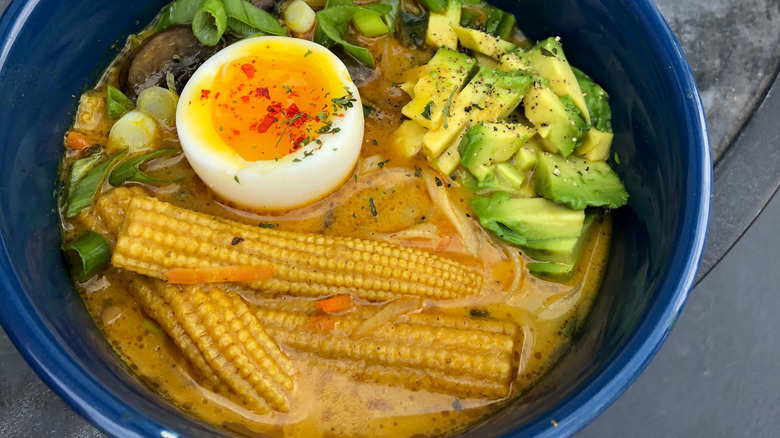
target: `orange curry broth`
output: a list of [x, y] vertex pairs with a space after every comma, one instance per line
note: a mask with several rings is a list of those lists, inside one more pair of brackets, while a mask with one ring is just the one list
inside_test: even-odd
[[[167, 334], [141, 310], [133, 295], [133, 275], [110, 266], [105, 272], [77, 286], [89, 312], [117, 353], [145, 383], [186, 411], [206, 421], [243, 436], [278, 436], [305, 437], [328, 436], [439, 436], [453, 434], [489, 416], [509, 402], [521, 396], [542, 378], [569, 347], [572, 337], [585, 318], [599, 288], [610, 246], [611, 220], [607, 213], [599, 220], [584, 247], [582, 258], [571, 280], [566, 283], [549, 282], [532, 276], [523, 268], [521, 292], [485, 304], [478, 296], [463, 300], [461, 306], [441, 310], [463, 316], [476, 306], [493, 316], [513, 319], [523, 331], [521, 368], [507, 398], [499, 400], [463, 399], [449, 395], [355, 381], [282, 345], [283, 349], [293, 360], [297, 388], [289, 412], [258, 415], [244, 408], [240, 401], [214, 393], [202, 386], [200, 374], [190, 365]], [[219, 202], [195, 175], [185, 159], [170, 161], [165, 172], [190, 175], [186, 180], [161, 186], [143, 185], [146, 192], [162, 200], [195, 210], [257, 225], [257, 216], [278, 229], [365, 238], [401, 230], [426, 221], [451, 231], [448, 220], [433, 206], [422, 178], [411, 177], [390, 187], [371, 187], [357, 192], [340, 204], [325, 209], [318, 215], [300, 220], [291, 220], [261, 212], [240, 212]], [[405, 49], [393, 38], [379, 37], [366, 44], [377, 59], [378, 73], [359, 88], [363, 103], [375, 109], [367, 116], [361, 161], [380, 153], [389, 160], [384, 168], [401, 166], [412, 176], [416, 167], [426, 166], [424, 159], [404, 159], [394, 154], [390, 138], [401, 119], [400, 109], [409, 99], [395, 85], [404, 71], [427, 62], [433, 51]], [[77, 236], [89, 228], [101, 232], [96, 212], [88, 209], [63, 225], [64, 236]], [[511, 279], [506, 259], [484, 269], [496, 283], [505, 284]], [[453, 184], [451, 198], [468, 211], [470, 194]], [[365, 207], [369, 198], [373, 198], [379, 215], [369, 215]], [[268, 88], [272, 99], [285, 99], [284, 90]], [[165, 139], [170, 146], [178, 143], [174, 135]]]

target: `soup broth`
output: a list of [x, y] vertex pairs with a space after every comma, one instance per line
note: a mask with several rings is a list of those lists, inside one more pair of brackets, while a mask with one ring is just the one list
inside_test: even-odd
[[[422, 4], [402, 2], [398, 31], [369, 37], [350, 26], [345, 37], [371, 52], [376, 67], [349, 67], [359, 92], [365, 122], [359, 157], [352, 173], [328, 195], [307, 204], [282, 211], [245, 206], [218, 195], [203, 182], [182, 152], [176, 125], [161, 123], [156, 149], [174, 149], [171, 153], [138, 166], [157, 180], [127, 181], [117, 186], [102, 178], [91, 205], [69, 217], [78, 162], [97, 152], [108, 154], [109, 137], [111, 127], [109, 86], [122, 89], [128, 65], [158, 32], [153, 28], [133, 38], [96, 87], [83, 95], [72, 132], [83, 135], [85, 146], [77, 149], [67, 137], [63, 162], [62, 227], [65, 242], [72, 242], [89, 231], [102, 235], [115, 254], [120, 251], [118, 242], [131, 226], [130, 200], [152, 198], [189, 211], [256, 228], [257, 232], [289, 232], [300, 235], [355, 239], [435, 254], [476, 272], [481, 281], [478, 293], [446, 299], [399, 295], [373, 300], [357, 293], [312, 294], [271, 292], [250, 282], [220, 281], [209, 286], [172, 286], [143, 274], [111, 264], [90, 279], [75, 278], [76, 286], [95, 322], [122, 361], [150, 387], [191, 415], [241, 436], [442, 436], [462, 431], [522, 396], [563, 356], [587, 314], [599, 288], [610, 246], [611, 220], [608, 210], [595, 213], [572, 274], [554, 279], [529, 272], [529, 265], [535, 262], [521, 247], [508, 243], [481, 227], [471, 201], [482, 194], [469, 188], [462, 168], [450, 174], [441, 172], [422, 153], [406, 155], [397, 147], [399, 126], [407, 119], [401, 111], [412, 99], [400, 86], [435, 55], [436, 46], [407, 40], [421, 37], [408, 29], [415, 24], [407, 15], [429, 16]], [[208, 305], [237, 299], [250, 311], [290, 363], [291, 389], [283, 390], [286, 409], [257, 410], [231, 385], [217, 369], [215, 378], [207, 377], [183, 343], [211, 362], [207, 350], [181, 321], [202, 311], [198, 304], [182, 317], [174, 307], [167, 320], [151, 309], [173, 305], [160, 291], [167, 287], [177, 291], [199, 290]], [[456, 384], [467, 376], [435, 377], [455, 366], [454, 351], [471, 349], [470, 345], [443, 346], [435, 364], [397, 369], [380, 353], [362, 352], [348, 360], [339, 356], [337, 345], [349, 354], [373, 341], [379, 351], [389, 330], [405, 330], [417, 318], [453, 321], [453, 327], [471, 327], [475, 330], [497, 330], [514, 340], [506, 365], [511, 376], [506, 394], [484, 396], [493, 390], [463, 389]], [[433, 332], [420, 339], [393, 334], [397, 356], [418, 342], [430, 342], [432, 351], [448, 341]], [[290, 320], [305, 321], [287, 330], [273, 321], [282, 313]], [[531, 47], [514, 28], [509, 37], [516, 46]], [[227, 249], [254, 242], [251, 237], [235, 236]], [[345, 306], [328, 310], [333, 298], [349, 297]], [[300, 347], [289, 332], [297, 330], [304, 341]], [[360, 64], [348, 54], [338, 51], [349, 63]], [[131, 152], [115, 164], [142, 155]], [[314, 32], [292, 34], [311, 39]], [[234, 37], [224, 37], [220, 45], [228, 44]], [[227, 356], [227, 345], [218, 354]]]

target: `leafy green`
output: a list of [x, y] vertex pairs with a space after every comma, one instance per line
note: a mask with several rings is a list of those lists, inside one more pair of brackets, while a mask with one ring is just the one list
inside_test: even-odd
[[68, 194], [67, 199], [72, 199], [73, 194], [79, 182], [89, 170], [103, 158], [101, 151], [75, 161], [72, 166], [70, 176], [68, 188]]
[[[244, 0], [223, 0], [228, 18], [228, 26], [230, 30], [239, 29], [247, 33], [247, 27], [255, 30], [252, 33], [262, 32], [266, 34], [285, 36], [286, 34], [284, 30], [276, 18], [267, 12], [259, 8]], [[243, 35], [240, 31], [235, 33]]]
[[347, 42], [344, 37], [350, 22], [356, 12], [364, 10], [371, 10], [383, 15], [389, 14], [393, 10], [392, 6], [383, 4], [375, 4], [362, 7], [351, 4], [351, 0], [330, 0], [327, 5], [326, 8], [316, 13], [317, 19], [317, 26], [315, 30], [314, 41], [326, 47], [331, 47], [335, 44], [341, 45], [347, 53], [353, 56], [365, 65], [373, 68], [375, 64], [373, 57], [368, 49]]
[[153, 159], [178, 153], [180, 149], [171, 148], [167, 148], [154, 151], [137, 158], [131, 159], [121, 163], [112, 171], [109, 177], [109, 183], [114, 186], [119, 186], [126, 182], [131, 181], [146, 183], [166, 183], [177, 182], [184, 178], [180, 178], [169, 180], [165, 180], [152, 177], [140, 170], [140, 166]]
[[420, 0], [420, 3], [427, 9], [432, 12], [439, 13], [443, 13], [446, 11], [448, 2], [447, 0]]
[[391, 10], [386, 14], [384, 18], [385, 22], [389, 28], [391, 34], [395, 32], [399, 13], [400, 9], [400, 0], [381, 0], [380, 4], [391, 6]]
[[69, 218], [73, 217], [85, 208], [92, 204], [108, 172], [116, 160], [127, 153], [127, 148], [116, 155], [87, 171], [84, 175], [73, 188], [69, 197], [65, 217]]
[[117, 120], [134, 108], [133, 102], [121, 92], [121, 91], [114, 87], [109, 85], [107, 88], [107, 112], [110, 120]]

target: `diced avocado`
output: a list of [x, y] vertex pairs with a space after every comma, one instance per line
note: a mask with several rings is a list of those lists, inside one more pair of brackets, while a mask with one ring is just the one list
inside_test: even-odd
[[572, 157], [565, 158], [555, 154], [541, 153], [538, 158], [535, 174], [535, 189], [538, 194], [549, 200], [565, 204], [574, 209], [582, 210], [588, 207], [604, 207], [612, 209], [618, 208], [626, 204], [628, 199], [628, 194], [618, 176], [605, 161], [588, 161], [580, 158]]
[[515, 50], [517, 46], [500, 38], [475, 29], [465, 28], [458, 25], [453, 25], [452, 27], [456, 34], [462, 46], [475, 51], [489, 56], [497, 60], [504, 54]]
[[422, 142], [423, 136], [429, 131], [424, 127], [412, 120], [404, 120], [399, 127], [392, 133], [392, 140], [397, 152], [403, 157], [408, 158], [417, 154], [422, 146]]
[[587, 240], [599, 214], [597, 211], [586, 211], [585, 218], [581, 235], [577, 238], [565, 238], [542, 240], [529, 242], [523, 249], [528, 256], [539, 261], [544, 261], [557, 263], [572, 264], [576, 263], [581, 255], [584, 244]]
[[533, 275], [553, 280], [564, 281], [570, 278], [574, 271], [576, 264], [572, 263], [568, 264], [549, 262], [532, 262], [527, 264], [528, 272]]
[[579, 156], [591, 161], [605, 161], [609, 156], [611, 145], [614, 135], [610, 132], [603, 132], [592, 127], [585, 135], [584, 139], [581, 145], [575, 149], [574, 153]]
[[456, 178], [459, 183], [470, 193], [476, 192], [478, 182], [474, 176], [469, 172], [463, 169], [457, 172], [457, 176]]
[[518, 172], [512, 164], [506, 162], [495, 164], [495, 173], [501, 182], [514, 190], [520, 190], [525, 182], [526, 178], [525, 174]]
[[515, 166], [518, 171], [523, 172], [527, 172], [535, 167], [538, 159], [537, 155], [542, 149], [536, 142], [535, 137], [531, 137], [524, 145], [520, 147], [515, 155]]
[[590, 77], [580, 70], [573, 67], [571, 67], [581, 89], [584, 99], [590, 115], [590, 124], [598, 130], [605, 133], [612, 133], [611, 120], [611, 110], [609, 104], [609, 96], [604, 89], [593, 81]]
[[452, 25], [459, 25], [461, 16], [461, 0], [448, 0], [447, 9], [442, 13], [430, 12], [426, 36], [426, 44], [436, 47], [446, 47], [453, 50], [457, 50], [458, 46], [458, 39], [457, 35], [452, 28]]
[[516, 53], [511, 52], [505, 54], [501, 56], [498, 68], [500, 70], [508, 72], [514, 70], [530, 70], [530, 68], [523, 59], [523, 58]]
[[571, 104], [567, 97], [560, 98], [548, 88], [537, 84], [528, 93], [525, 98], [525, 115], [537, 128], [539, 134], [543, 141], [543, 146], [551, 152], [556, 152], [567, 157], [574, 149], [582, 143], [588, 125], [580, 116], [578, 109]]
[[535, 130], [516, 124], [492, 123], [478, 123], [467, 130], [460, 143], [459, 148], [462, 165], [469, 169], [478, 165], [486, 166], [504, 162], [511, 158], [524, 143], [534, 134]]
[[476, 197], [472, 199], [471, 205], [481, 224], [484, 228], [492, 232], [501, 239], [520, 246], [527, 245], [529, 241], [562, 238], [579, 237], [583, 227], [585, 214], [583, 210], [574, 210], [567, 207], [542, 198], [511, 198], [507, 193], [499, 192], [489, 197]]
[[447, 176], [451, 175], [460, 163], [460, 157], [457, 146], [453, 144], [453, 145], [449, 147], [438, 157], [432, 160], [431, 163], [432, 167]]
[[483, 66], [474, 77], [455, 98], [449, 108], [450, 117], [447, 117], [441, 127], [426, 134], [423, 140], [423, 150], [426, 155], [432, 158], [438, 157], [446, 148], [453, 144], [466, 126], [481, 122], [495, 122], [506, 117], [519, 105], [527, 91], [533, 83], [532, 74], [523, 71], [501, 72]]
[[493, 58], [478, 52], [473, 52], [472, 54], [476, 61], [479, 67], [488, 67], [492, 69], [497, 69], [500, 63]]
[[437, 129], [441, 126], [447, 104], [465, 84], [476, 65], [474, 59], [455, 51], [442, 47], [436, 53], [428, 64], [428, 72], [418, 80], [414, 88], [414, 98], [402, 108], [402, 113], [406, 116], [427, 128], [433, 130]]
[[558, 37], [550, 37], [538, 43], [522, 55], [531, 68], [537, 72], [542, 78], [547, 79], [552, 90], [560, 97], [569, 96], [582, 114], [582, 118], [589, 124], [590, 117], [585, 100], [582, 95], [582, 91], [573, 71], [566, 58]]

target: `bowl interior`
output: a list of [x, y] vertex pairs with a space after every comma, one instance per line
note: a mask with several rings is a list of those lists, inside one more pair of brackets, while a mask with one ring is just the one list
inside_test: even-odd
[[[670, 330], [692, 284], [704, 241], [709, 208], [710, 160], [702, 109], [694, 83], [677, 42], [650, 1], [643, 0], [496, 0], [496, 6], [515, 12], [520, 26], [531, 39], [560, 34], [570, 62], [592, 76], [611, 94], [615, 148], [621, 163], [617, 168], [631, 195], [629, 206], [616, 212], [613, 250], [602, 290], [576, 344], [546, 379], [521, 401], [510, 406], [477, 428], [479, 436], [513, 433], [523, 435], [573, 433], [607, 407], [642, 370]], [[0, 259], [0, 322], [17, 347], [46, 382], [86, 418], [108, 433], [125, 436], [130, 429], [145, 437], [167, 429], [180, 436], [220, 432], [185, 415], [154, 394], [121, 364], [93, 324], [70, 282], [59, 251], [60, 235], [56, 211], [57, 173], [64, 131], [69, 127], [81, 93], [98, 79], [98, 75], [123, 45], [125, 37], [152, 20], [165, 1], [108, 2], [39, 0], [13, 2], [0, 23], [0, 130]]]

